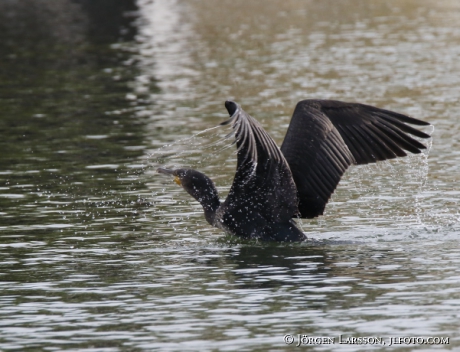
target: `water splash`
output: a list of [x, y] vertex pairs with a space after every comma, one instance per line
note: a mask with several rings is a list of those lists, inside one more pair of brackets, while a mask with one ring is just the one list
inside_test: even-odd
[[[180, 139], [172, 143], [167, 144], [147, 155], [147, 164], [143, 172], [150, 173], [160, 167], [166, 166], [169, 168], [199, 168], [203, 169], [217, 164], [216, 159], [222, 160], [222, 154], [232, 148], [231, 157], [234, 158], [236, 154], [233, 145], [233, 131], [229, 131], [230, 127], [218, 125], [199, 132], [189, 137]], [[222, 137], [222, 130], [227, 133]]]

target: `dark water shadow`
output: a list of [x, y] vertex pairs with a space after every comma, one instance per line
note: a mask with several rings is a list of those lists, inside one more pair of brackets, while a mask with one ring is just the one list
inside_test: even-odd
[[[100, 227], [94, 220], [129, 217], [138, 211], [139, 195], [146, 187], [138, 177], [140, 171], [136, 166], [148, 141], [145, 134], [145, 120], [136, 113], [151, 103], [141, 95], [133, 97], [131, 84], [140, 71], [132, 59], [137, 28], [135, 24], [137, 7], [135, 0], [96, 1], [74, 0], [21, 0], [0, 2], [0, 103], [2, 107], [0, 114], [1, 151], [0, 162], [0, 208], [3, 213], [0, 223], [12, 230], [21, 228], [28, 235], [36, 233], [37, 238], [43, 238], [42, 230], [36, 231], [35, 227], [47, 228], [46, 233], [55, 232], [51, 226]], [[99, 228], [108, 230], [116, 225], [107, 222]], [[141, 201], [143, 210], [149, 203]], [[152, 91], [158, 89], [152, 84]]]

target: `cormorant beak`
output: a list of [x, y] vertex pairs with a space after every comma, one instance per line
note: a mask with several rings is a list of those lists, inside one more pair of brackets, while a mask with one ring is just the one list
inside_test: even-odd
[[174, 182], [179, 185], [181, 185], [181, 181], [179, 177], [175, 174], [175, 170], [168, 169], [162, 168], [158, 168], [157, 171], [159, 173], [168, 175], [173, 176], [174, 176]]

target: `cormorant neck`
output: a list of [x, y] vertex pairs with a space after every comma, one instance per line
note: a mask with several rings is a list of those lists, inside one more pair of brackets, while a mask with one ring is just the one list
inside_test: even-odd
[[215, 217], [215, 213], [221, 204], [219, 198], [218, 192], [212, 180], [203, 174], [201, 174], [200, 179], [201, 182], [190, 187], [185, 188], [189, 194], [201, 204], [204, 210], [205, 217], [208, 222], [212, 225]]
[[213, 184], [212, 187], [204, 190], [199, 190], [198, 195], [196, 196], [192, 194], [192, 196], [203, 206], [204, 214], [206, 219], [209, 224], [213, 225], [216, 212], [220, 205], [220, 202], [217, 190], [215, 188]]
[[205, 218], [209, 224], [210, 224], [214, 226], [214, 222], [217, 210], [220, 206], [221, 204], [218, 195], [215, 195], [217, 196], [211, 199], [207, 203], [201, 202], [202, 207], [203, 206]]

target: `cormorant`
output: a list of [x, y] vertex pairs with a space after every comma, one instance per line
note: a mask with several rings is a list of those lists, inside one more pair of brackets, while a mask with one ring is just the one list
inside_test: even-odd
[[406, 156], [406, 152], [419, 153], [427, 147], [407, 134], [422, 138], [431, 137], [407, 124], [423, 126], [431, 124], [408, 116], [368, 105], [331, 100], [303, 100], [297, 104], [283, 142], [280, 148], [256, 120], [244, 111], [237, 103], [230, 101], [224, 102], [230, 117], [220, 125], [232, 124], [237, 148], [237, 168], [233, 183], [225, 201], [221, 203], [216, 189], [211, 179], [196, 170], [188, 169], [171, 170], [159, 168], [157, 172], [174, 176], [176, 182], [203, 206], [205, 217], [210, 224], [232, 234], [246, 238], [288, 242], [305, 240], [306, 236], [296, 225], [293, 218], [313, 218], [322, 214], [329, 199], [347, 168], [353, 164], [364, 164]]

